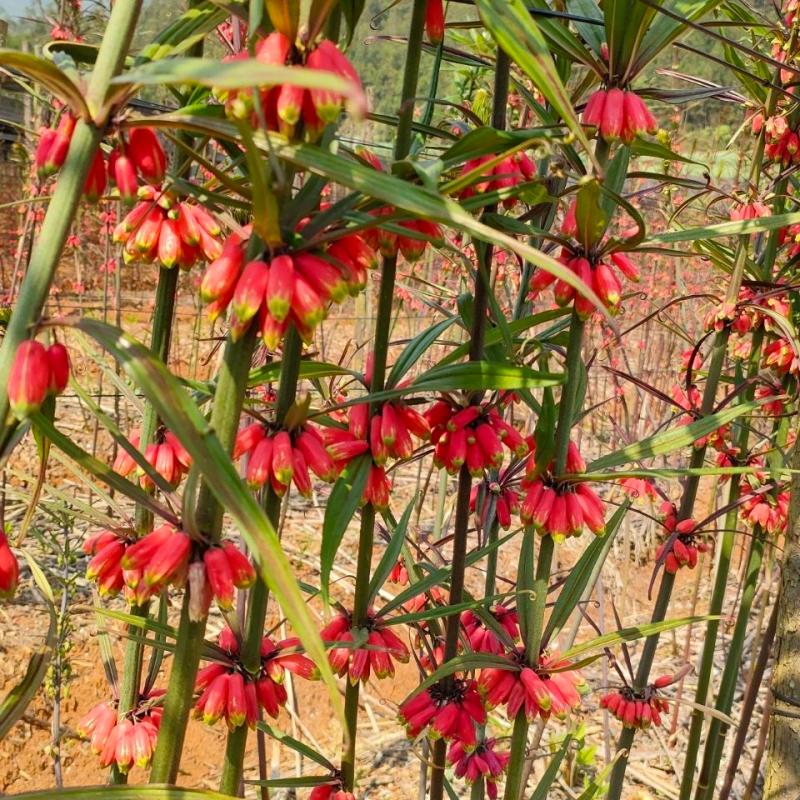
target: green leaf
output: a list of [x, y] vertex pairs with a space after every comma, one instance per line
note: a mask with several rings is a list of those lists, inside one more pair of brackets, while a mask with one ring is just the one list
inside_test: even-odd
[[575, 218], [578, 232], [578, 237], [587, 253], [595, 244], [602, 238], [608, 224], [609, 220], [600, 202], [600, 188], [597, 180], [591, 180], [581, 186], [577, 193]]
[[387, 388], [394, 388], [433, 344], [451, 325], [457, 321], [457, 317], [451, 316], [424, 330], [408, 343], [396, 360], [385, 383]]
[[482, 21], [497, 43], [532, 81], [561, 117], [575, 137], [594, 161], [593, 151], [574, 110], [570, 96], [559, 76], [551, 56], [549, 47], [537, 25], [522, 0], [475, 0]]
[[371, 605], [389, 576], [402, 551], [410, 517], [417, 499], [417, 495], [410, 501], [393, 531], [387, 547], [377, 566], [369, 584], [367, 595], [367, 605]]
[[256, 560], [260, 575], [270, 589], [304, 646], [309, 657], [315, 662], [328, 689], [335, 715], [342, 720], [343, 714], [340, 694], [329, 665], [325, 648], [319, 636], [316, 621], [309, 610], [275, 530], [265, 513], [245, 486], [208, 422], [174, 376], [142, 345], [115, 328], [100, 321], [84, 319], [75, 325], [108, 350], [127, 374], [142, 390], [160, 417], [187, 450], [220, 504], [232, 517]]
[[263, 241], [273, 248], [279, 247], [282, 243], [282, 238], [279, 221], [279, 211], [276, 197], [272, 189], [269, 162], [260, 156], [247, 125], [243, 122], [239, 127], [241, 136], [245, 146], [246, 161], [248, 174], [252, 188], [252, 212], [253, 228]]
[[558, 776], [561, 764], [572, 742], [572, 736], [567, 733], [559, 750], [554, 754], [545, 770], [529, 800], [547, 800], [551, 788]]
[[714, 620], [720, 618], [719, 616], [694, 616], [645, 624], [626, 628], [615, 631], [574, 646], [560, 655], [564, 659], [573, 659], [577, 656], [589, 652], [600, 650], [624, 642], [634, 641], [677, 628], [701, 622]]
[[610, 550], [615, 535], [630, 505], [630, 500], [626, 500], [617, 510], [607, 524], [605, 535], [595, 538], [589, 545], [570, 572], [555, 602], [543, 634], [543, 641], [548, 642], [556, 635], [566, 623], [579, 602], [583, 601], [585, 590], [593, 584], [592, 577], [596, 577]]
[[187, 50], [222, 23], [230, 16], [230, 12], [209, 2], [204, 2], [193, 5], [164, 29], [147, 45], [139, 53], [136, 59], [136, 64], [176, 55]]
[[643, 246], [658, 244], [669, 244], [681, 242], [694, 242], [699, 240], [712, 239], [725, 236], [744, 235], [774, 230], [800, 223], [800, 212], [792, 212], [740, 221], [732, 221], [713, 225], [666, 232], [649, 237]]
[[304, 743], [299, 741], [271, 725], [265, 722], [257, 722], [257, 728], [265, 732], [265, 733], [285, 746], [316, 763], [326, 769], [333, 771], [336, 767], [322, 755]]
[[45, 678], [51, 657], [57, 645], [57, 620], [52, 589], [40, 567], [26, 551], [22, 552], [44, 597], [49, 615], [49, 626], [44, 642], [37, 647], [30, 659], [24, 677], [8, 693], [0, 704], [0, 739], [4, 738], [12, 727], [21, 719]]
[[111, 84], [152, 86], [194, 84], [221, 89], [237, 89], [258, 86], [273, 86], [286, 84], [308, 89], [322, 89], [340, 94], [359, 107], [362, 101], [362, 89], [354, 83], [331, 72], [309, 69], [305, 67], [268, 65], [254, 58], [225, 62], [213, 59], [188, 57], [154, 61], [140, 66], [113, 79]]
[[637, 138], [628, 146], [633, 155], [658, 159], [666, 161], [676, 161], [704, 165], [699, 161], [687, 157], [675, 152], [670, 148], [654, 140]]
[[600, 457], [587, 466], [587, 472], [601, 471], [632, 462], [668, 454], [691, 445], [698, 439], [709, 434], [740, 416], [751, 412], [763, 404], [762, 400], [734, 405], [714, 414], [709, 415], [688, 425], [678, 427], [652, 436], [613, 452]]
[[359, 506], [372, 468], [372, 457], [367, 453], [353, 461], [335, 483], [327, 502], [323, 524], [320, 554], [320, 588], [322, 599], [327, 607], [329, 601], [329, 580], [334, 561], [347, 527]]
[[558, 385], [563, 383], [563, 375], [537, 371], [525, 366], [482, 361], [475, 361], [466, 363], [438, 366], [433, 367], [413, 381], [412, 386], [415, 391], [485, 390], [494, 389], [503, 389], [510, 390]]
[[76, 115], [86, 120], [90, 119], [91, 115], [84, 99], [84, 92], [61, 70], [50, 61], [32, 54], [10, 49], [0, 48], [0, 66], [21, 72], [46, 88], [57, 97], [65, 102]]

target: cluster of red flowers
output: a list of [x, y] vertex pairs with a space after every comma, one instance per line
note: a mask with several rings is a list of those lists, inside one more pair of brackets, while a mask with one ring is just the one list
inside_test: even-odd
[[391, 458], [402, 459], [410, 457], [414, 450], [412, 435], [423, 440], [429, 438], [431, 431], [427, 417], [401, 401], [385, 402], [370, 418], [370, 404], [358, 404], [351, 407], [348, 422], [348, 431], [355, 440], [368, 440], [374, 462], [381, 467]]
[[94, 706], [79, 722], [76, 728], [79, 735], [90, 740], [92, 750], [100, 756], [101, 765], [105, 767], [115, 764], [120, 771], [125, 774], [135, 765], [144, 768], [149, 765], [154, 751], [163, 712], [161, 707], [153, 702], [165, 693], [160, 690], [153, 690], [146, 696], [141, 698], [137, 708], [119, 720], [116, 703], [107, 701]]
[[[536, 179], [536, 164], [523, 152], [517, 152], [485, 170], [481, 169], [484, 164], [493, 160], [495, 156], [489, 155], [467, 161], [462, 169], [462, 176], [477, 171], [481, 177], [462, 191], [459, 196], [464, 199], [489, 192], [497, 192], [508, 189], [513, 189], [520, 184]], [[511, 209], [518, 201], [516, 195], [502, 199], [502, 205]]]
[[11, 410], [18, 418], [22, 419], [39, 410], [47, 397], [61, 394], [69, 383], [70, 363], [68, 351], [64, 345], [57, 342], [47, 347], [35, 340], [26, 340], [21, 343], [17, 349], [9, 376], [7, 388]]
[[779, 491], [775, 493], [755, 493], [744, 502], [740, 508], [740, 515], [743, 521], [752, 526], [758, 525], [769, 534], [777, 534], [785, 531], [788, 523], [788, 516], [790, 496], [789, 491]]
[[510, 424], [504, 420], [494, 405], [459, 405], [450, 398], [442, 398], [435, 402], [424, 414], [431, 431], [431, 441], [435, 444], [434, 463], [438, 468], [444, 468], [451, 474], [456, 473], [465, 463], [472, 476], [482, 476], [486, 470], [499, 468], [504, 460], [504, 447], [517, 456], [524, 456], [528, 451], [528, 444], [522, 435]]
[[326, 449], [323, 438], [315, 428], [307, 424], [291, 430], [274, 430], [262, 423], [258, 422], [247, 426], [238, 433], [234, 449], [234, 459], [248, 455], [246, 480], [253, 488], [259, 488], [268, 483], [279, 496], [283, 496], [293, 481], [301, 495], [308, 497], [313, 490], [309, 470], [328, 483], [336, 479], [337, 473], [336, 465]]
[[616, 88], [596, 90], [589, 98], [583, 112], [582, 121], [584, 125], [597, 129], [601, 137], [609, 142], [621, 140], [629, 144], [638, 136], [648, 133], [653, 134], [658, 131], [658, 124], [643, 100], [635, 92]]
[[115, 243], [123, 245], [123, 257], [126, 264], [136, 262], [151, 263], [158, 262], [162, 267], [188, 269], [202, 261], [212, 261], [220, 257], [224, 248], [220, 240], [221, 230], [218, 222], [208, 210], [196, 203], [178, 200], [174, 193], [160, 189], [153, 185], [144, 185], [138, 191], [139, 201], [114, 229], [112, 238]]
[[[421, 219], [403, 220], [389, 220], [394, 228], [401, 228], [407, 230], [408, 236], [383, 227], [376, 227], [365, 230], [364, 239], [385, 258], [395, 258], [400, 252], [408, 262], [415, 262], [422, 257], [430, 243], [437, 245], [444, 241], [441, 226], [428, 220]], [[359, 148], [357, 154], [371, 166], [380, 171], [384, 171], [384, 166], [375, 154], [364, 148]], [[393, 217], [397, 212], [395, 208], [390, 206], [384, 206], [370, 212], [372, 216], [379, 220], [384, 217]]]
[[646, 729], [653, 725], [657, 727], [661, 725], [662, 720], [661, 715], [669, 712], [669, 703], [657, 695], [658, 689], [670, 684], [673, 680], [672, 675], [658, 679], [642, 692], [637, 692], [628, 687], [624, 687], [619, 691], [607, 693], [600, 699], [600, 706], [622, 722], [624, 727]]
[[283, 684], [285, 670], [305, 679], [315, 679], [316, 671], [313, 662], [299, 651], [299, 639], [292, 638], [277, 642], [266, 636], [262, 638], [260, 650], [261, 661], [258, 674], [252, 677], [239, 662], [240, 647], [238, 639], [230, 628], [226, 627], [219, 633], [218, 642], [226, 657], [225, 661], [216, 661], [201, 669], [196, 676], [195, 689], [201, 693], [195, 705], [195, 717], [202, 718], [205, 723], [211, 725], [224, 718], [230, 731], [246, 723], [252, 729], [257, 721], [259, 707], [275, 719], [289, 697]]
[[[677, 520], [677, 510], [674, 504], [665, 500], [661, 505], [660, 510], [663, 515], [662, 523], [668, 536], [668, 541], [660, 545], [656, 552], [656, 559], [664, 559], [664, 569], [671, 574], [676, 574], [680, 568], [686, 566], [690, 569], [694, 569], [698, 561], [698, 554], [708, 550], [708, 545], [700, 539], [696, 530], [697, 524], [693, 519]], [[673, 536], [674, 531], [678, 533]]]
[[[506, 646], [495, 631], [486, 625], [483, 619], [470, 610], [465, 610], [459, 617], [471, 649], [475, 652], [498, 654], [505, 652]], [[500, 628], [505, 631], [510, 641], [515, 642], [519, 636], [518, 619], [517, 612], [502, 605], [497, 604], [487, 612]]]
[[340, 676], [348, 675], [351, 683], [355, 684], [369, 679], [371, 672], [379, 679], [395, 676], [394, 660], [403, 663], [408, 662], [410, 655], [406, 644], [375, 613], [373, 609], [369, 609], [364, 627], [355, 629], [351, 613], [341, 610], [320, 633], [323, 642], [333, 645], [328, 654], [330, 664], [335, 673]]
[[141, 538], [137, 539], [123, 531], [104, 530], [88, 538], [84, 544], [84, 552], [92, 557], [87, 566], [87, 578], [97, 582], [100, 594], [113, 596], [124, 589], [129, 600], [138, 605], [157, 594], [168, 585], [180, 586], [189, 583], [193, 619], [206, 618], [211, 599], [215, 599], [222, 609], [232, 608], [236, 588], [250, 587], [255, 579], [255, 572], [248, 558], [230, 540], [204, 547], [193, 543], [189, 535], [169, 524], [163, 524]]
[[513, 719], [522, 709], [530, 722], [538, 716], [546, 720], [553, 714], [560, 719], [565, 718], [569, 711], [579, 707], [582, 695], [589, 689], [580, 671], [571, 668], [570, 662], [560, 659], [558, 654], [542, 654], [539, 661], [539, 667], [535, 669], [525, 664], [525, 654], [519, 646], [508, 655], [509, 668], [489, 668], [482, 670], [479, 679], [479, 686], [488, 708], [506, 707], [508, 718]]
[[0, 529], [0, 599], [6, 600], [11, 598], [15, 594], [19, 581], [19, 565], [16, 557], [11, 550], [5, 533]]
[[209, 265], [203, 277], [200, 289], [201, 297], [208, 305], [209, 316], [214, 320], [231, 305], [233, 313], [230, 320], [232, 337], [239, 338], [255, 321], [266, 347], [276, 349], [291, 322], [306, 342], [311, 340], [315, 328], [325, 318], [330, 302], [342, 303], [348, 295], [354, 296], [365, 287], [367, 271], [377, 265], [376, 255], [360, 234], [348, 234], [338, 239], [324, 251], [306, 251], [286, 252], [275, 256], [269, 261], [255, 260], [245, 263], [247, 239], [237, 235], [228, 238], [218, 258]]
[[[308, 89], [288, 83], [259, 89], [260, 108], [268, 129], [280, 132], [289, 138], [304, 138], [314, 142], [321, 134], [326, 124], [335, 123], [346, 106], [347, 98], [339, 92], [321, 88]], [[331, 40], [323, 40], [303, 51], [280, 32], [274, 31], [255, 45], [254, 55], [256, 60], [269, 66], [284, 66], [289, 65], [327, 72], [339, 77], [352, 84], [351, 107], [360, 114], [365, 110], [365, 102], [359, 76], [352, 64]], [[260, 121], [256, 111], [252, 89], [216, 89], [214, 94], [225, 106], [225, 112], [230, 117], [249, 121], [256, 128]], [[228, 62], [249, 59], [249, 52], [243, 51], [223, 59]]]
[[338, 779], [330, 783], [321, 784], [314, 787], [309, 794], [309, 800], [356, 800], [354, 794], [342, 788], [341, 780]]
[[497, 780], [506, 770], [510, 756], [508, 752], [496, 751], [497, 741], [493, 738], [488, 738], [478, 742], [474, 749], [468, 749], [461, 741], [454, 741], [451, 745], [447, 756], [449, 763], [453, 766], [455, 775], [466, 780], [467, 784], [471, 785], [483, 777], [486, 793], [490, 800], [496, 800], [498, 795]]
[[476, 514], [477, 524], [481, 527], [485, 527], [492, 499], [494, 502], [494, 512], [495, 518], [500, 526], [506, 530], [510, 527], [513, 515], [519, 512], [520, 506], [520, 500], [519, 493], [504, 482], [505, 475], [501, 475], [499, 480], [491, 480], [486, 476], [482, 482], [473, 485], [470, 496], [470, 511]]
[[399, 710], [400, 718], [407, 730], [408, 738], [415, 739], [427, 728], [431, 737], [458, 742], [467, 749], [472, 749], [478, 744], [474, 725], [484, 725], [487, 717], [476, 680], [453, 676], [435, 684], [416, 694], [402, 704]]
[[[144, 458], [165, 481], [172, 486], [177, 486], [190, 469], [192, 462], [191, 456], [173, 433], [162, 427], [156, 432], [155, 440], [145, 448]], [[127, 450], [120, 448], [111, 468], [122, 477], [137, 476], [143, 488], [151, 490], [155, 487], [152, 479], [144, 471]], [[130, 438], [130, 444], [138, 449], [140, 445], [140, 435], [137, 430]]]
[[[120, 133], [118, 143], [111, 152], [107, 161], [102, 149], [98, 148], [89, 170], [84, 186], [84, 196], [94, 203], [105, 193], [108, 178], [116, 184], [121, 198], [127, 202], [135, 200], [140, 179], [148, 183], [160, 183], [165, 176], [167, 164], [166, 154], [155, 132], [150, 128], [138, 127], [133, 129], [127, 137]], [[70, 112], [64, 112], [55, 128], [44, 128], [41, 132], [34, 159], [38, 175], [42, 180], [57, 172], [64, 163], [76, 124], [76, 119]]]
[[752, 121], [752, 130], [754, 134], [760, 133], [763, 127], [765, 138], [765, 144], [764, 153], [767, 158], [785, 167], [800, 160], [800, 138], [796, 130], [791, 129], [787, 116], [773, 115], [765, 120], [763, 114], [756, 114]]
[[[622, 295], [622, 284], [608, 263], [601, 260], [594, 262], [584, 256], [575, 254], [571, 249], [564, 248], [558, 260], [567, 267], [581, 280], [594, 291], [607, 309], [613, 313], [618, 310]], [[563, 308], [573, 302], [576, 313], [583, 319], [589, 319], [596, 309], [591, 301], [576, 291], [571, 285], [542, 269], [537, 269], [532, 276], [529, 286], [529, 298], [536, 299], [543, 290], [552, 285], [555, 302]], [[612, 263], [627, 279], [639, 282], [639, 271], [624, 252], [618, 251], [609, 255]]]
[[[685, 426], [697, 421], [701, 417], [702, 395], [696, 385], [692, 384], [687, 387], [680, 385], [673, 386], [672, 397], [677, 406], [687, 412], [680, 417], [676, 423], [680, 426]], [[727, 436], [730, 430], [730, 425], [726, 424], [709, 434], [696, 439], [692, 445], [697, 449], [701, 449], [707, 446], [711, 446], [718, 449], [724, 447]]]
[[533, 525], [540, 534], [552, 536], [556, 541], [572, 536], [579, 536], [586, 527], [597, 535], [605, 532], [605, 514], [602, 501], [586, 482], [570, 480], [568, 476], [578, 475], [586, 471], [586, 464], [574, 443], [570, 442], [566, 462], [567, 477], [553, 475], [554, 461], [544, 464], [537, 462], [535, 449], [529, 458], [525, 476], [520, 485], [525, 494], [520, 507], [520, 516], [524, 524]]
[[800, 354], [797, 353], [793, 344], [789, 339], [781, 337], [771, 342], [764, 347], [763, 354], [763, 363], [765, 367], [771, 367], [780, 375], [785, 375], [790, 374], [795, 375], [800, 374]]

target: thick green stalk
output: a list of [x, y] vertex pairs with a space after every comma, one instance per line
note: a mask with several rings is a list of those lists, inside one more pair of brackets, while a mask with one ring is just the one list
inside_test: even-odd
[[[394, 155], [396, 160], [405, 159], [410, 152], [413, 129], [414, 99], [417, 93], [425, 19], [426, 0], [414, 0], [409, 32]], [[380, 391], [384, 388], [398, 256], [383, 259], [374, 338], [371, 392]], [[374, 541], [375, 509], [368, 503], [361, 512], [353, 613], [353, 627], [364, 625], [367, 609], [367, 593], [370, 579], [371, 559]], [[346, 790], [353, 791], [355, 784], [356, 741], [358, 718], [359, 684], [354, 685], [348, 680], [345, 691], [345, 725], [341, 763], [342, 782]]]
[[[261, 664], [260, 653], [269, 595], [269, 589], [259, 577], [249, 593], [245, 629], [242, 639], [241, 660], [246, 670], [252, 675], [257, 675]], [[280, 425], [296, 397], [302, 349], [302, 341], [293, 325], [287, 333], [282, 352], [281, 371], [276, 408], [276, 422]], [[248, 732], [247, 725], [241, 725], [228, 735], [219, 792], [233, 796], [239, 793], [242, 778], [243, 764]], [[271, 523], [277, 530], [281, 511], [281, 498], [269, 487], [264, 494], [264, 509]]]
[[[472, 482], [472, 477], [465, 463], [459, 472], [453, 536], [453, 550], [451, 564], [449, 606], [462, 603], [463, 595], [470, 511], [469, 504]], [[489, 300], [491, 270], [493, 255], [493, 246], [479, 242], [477, 246], [478, 262], [475, 281], [472, 325], [470, 335], [469, 360], [476, 361], [483, 357], [486, 322]], [[492, 120], [493, 127], [500, 130], [505, 129], [510, 75], [510, 60], [504, 52], [498, 49], [495, 75]], [[430, 794], [431, 800], [442, 800], [444, 789], [444, 778], [446, 747], [444, 740], [437, 740], [432, 749], [432, 764]], [[446, 623], [443, 663], [450, 661], [457, 655], [460, 626], [460, 615], [454, 614], [446, 617]], [[485, 213], [494, 213], [497, 206], [488, 206]]]
[[[687, 750], [680, 790], [681, 800], [688, 800], [691, 792], [705, 715], [699, 707], [707, 703], [720, 620], [710, 619], [706, 628], [695, 696], [695, 708], [692, 712]], [[732, 508], [725, 516], [713, 589], [709, 605], [708, 614], [715, 617], [721, 614], [726, 592], [738, 517], [738, 508]], [[759, 367], [762, 333], [753, 337], [751, 361], [748, 377], [754, 379]], [[740, 496], [741, 475], [732, 475], [727, 501], [729, 506], [733, 506]], [[741, 426], [737, 444], [740, 453], [747, 453], [750, 428], [746, 424]], [[756, 389], [753, 382], [742, 398], [742, 403], [751, 400]]]
[[[164, 701], [164, 713], [151, 773], [151, 783], [174, 783], [178, 772], [191, 707], [195, 681], [204, 639], [206, 620], [192, 622], [189, 618], [189, 592], [184, 595], [183, 605], [168, 689]], [[238, 342], [228, 340], [217, 382], [211, 418], [211, 425], [224, 449], [231, 453], [234, 444], [247, 386], [252, 354], [256, 343], [257, 333], [254, 324]], [[215, 497], [207, 483], [203, 482], [198, 493], [196, 520], [198, 530], [211, 539], [218, 539], [221, 531], [224, 510]]]
[[[6, 386], [14, 355], [20, 343], [30, 335], [31, 329], [38, 321], [46, 302], [59, 260], [82, 196], [84, 183], [95, 153], [104, 134], [105, 120], [99, 119], [96, 125], [81, 121], [76, 127], [67, 156], [50, 202], [10, 319], [0, 346], [0, 386]], [[142, 4], [142, 0], [118, 0], [114, 5], [89, 84], [86, 97], [90, 110], [95, 111], [100, 105], [108, 88], [110, 79], [120, 71], [126, 57]], [[9, 402], [5, 392], [0, 392], [0, 423], [3, 427], [0, 439], [5, 440], [8, 434]]]
[[[700, 413], [704, 416], [712, 412], [725, 358], [729, 331], [723, 328], [715, 337]], [[629, 728], [624, 728], [618, 740], [617, 751], [626, 751], [618, 758], [612, 771], [608, 796], [609, 800], [618, 800], [621, 794], [631, 746], [636, 732]], [[638, 666], [635, 681], [635, 688], [643, 689], [647, 684], [659, 639], [659, 633], [646, 638]], [[676, 576], [664, 571], [650, 622], [662, 622], [665, 618]], [[701, 477], [693, 473], [687, 478], [678, 515], [678, 520], [691, 519]], [[736, 283], [734, 298], [738, 296], [742, 275], [746, 245], [740, 241], [732, 280]], [[689, 468], [698, 469], [703, 466], [706, 447], [693, 449]]]
[[[732, 638], [726, 659], [715, 708], [725, 714], [729, 714], [731, 710], [750, 613], [755, 595], [763, 557], [765, 535], [763, 530], [756, 528], [753, 533], [745, 575], [745, 582]], [[728, 728], [718, 717], [711, 718], [704, 756], [695, 796], [696, 800], [705, 800], [712, 797], [722, 759], [722, 750]]]

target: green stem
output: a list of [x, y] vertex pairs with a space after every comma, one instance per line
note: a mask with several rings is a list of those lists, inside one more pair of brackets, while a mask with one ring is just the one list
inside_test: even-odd
[[[260, 652], [269, 596], [269, 590], [265, 583], [259, 578], [251, 589], [248, 600], [247, 615], [244, 634], [242, 638], [241, 661], [248, 673], [256, 676], [261, 666]], [[293, 325], [287, 333], [282, 352], [281, 371], [276, 408], [276, 422], [280, 425], [296, 397], [302, 350], [302, 341]], [[243, 771], [243, 763], [248, 733], [247, 725], [241, 725], [228, 735], [219, 792], [233, 796], [239, 793]], [[272, 525], [277, 529], [281, 510], [281, 497], [268, 487], [264, 500], [264, 509]]]
[[[104, 120], [98, 120], [99, 127], [84, 121], [78, 122], [67, 155], [50, 202], [10, 319], [0, 346], [0, 386], [6, 386], [14, 355], [20, 343], [30, 335], [31, 329], [38, 321], [48, 297], [50, 288], [69, 232], [82, 196], [84, 183], [95, 153], [104, 133]], [[107, 91], [110, 79], [120, 71], [126, 57], [142, 4], [142, 0], [118, 0], [113, 7], [87, 91], [87, 101], [91, 109], [96, 107]], [[8, 420], [9, 412], [8, 398], [5, 392], [0, 392], [0, 423], [3, 427], [0, 438], [4, 443], [13, 424]]]
[[[700, 707], [707, 704], [719, 628], [719, 619], [710, 619], [706, 628], [695, 696], [695, 708], [692, 712], [687, 750], [680, 790], [680, 800], [688, 800], [691, 793], [705, 715]], [[721, 614], [726, 592], [738, 520], [738, 508], [732, 508], [725, 516], [713, 589], [709, 605], [708, 614], [715, 617]], [[758, 332], [753, 338], [748, 378], [754, 378], [759, 369], [762, 333]], [[733, 506], [740, 496], [741, 475], [732, 475], [726, 504]], [[736, 444], [741, 455], [747, 453], [750, 428], [746, 424], [741, 426]], [[754, 394], [755, 385], [752, 381], [741, 402], [751, 401]]]
[[[745, 581], [733, 634], [727, 655], [715, 706], [717, 710], [727, 715], [731, 709], [751, 610], [757, 587], [757, 581], [762, 563], [765, 539], [764, 530], [756, 528], [753, 534], [746, 570]], [[701, 770], [695, 795], [696, 800], [707, 800], [713, 793], [722, 759], [722, 750], [728, 728], [719, 718], [715, 717], [711, 719]]]
[[[177, 777], [193, 697], [194, 685], [204, 641], [206, 621], [192, 622], [189, 618], [189, 592], [184, 595], [183, 605], [168, 689], [164, 701], [164, 713], [151, 773], [151, 783], [174, 783]], [[218, 379], [211, 416], [211, 425], [224, 449], [231, 453], [234, 444], [246, 391], [252, 355], [257, 339], [256, 325], [252, 325], [246, 334], [236, 342], [228, 340]], [[198, 493], [196, 520], [198, 529], [211, 540], [218, 540], [221, 530], [224, 510], [213, 494], [207, 483], [203, 482]]]
[[[409, 32], [394, 155], [396, 160], [404, 159], [410, 152], [413, 128], [414, 99], [417, 92], [425, 20], [426, 0], [414, 0]], [[398, 256], [383, 259], [372, 355], [372, 376], [370, 390], [374, 392], [384, 389]], [[374, 541], [375, 509], [368, 503], [361, 512], [353, 613], [353, 627], [363, 626], [366, 616], [372, 552]], [[358, 720], [359, 685], [348, 681], [345, 691], [345, 726], [343, 738], [343, 752], [340, 766], [344, 790], [352, 792], [355, 787], [356, 740]]]
[[[717, 334], [714, 341], [706, 384], [700, 411], [703, 416], [708, 415], [713, 409], [725, 357], [729, 332], [727, 328]], [[619, 800], [623, 785], [630, 750], [635, 734], [634, 729], [624, 728], [619, 738], [617, 747], [618, 751], [626, 751], [617, 760], [612, 771], [608, 795], [609, 800]], [[636, 674], [635, 687], [641, 689], [647, 685], [659, 639], [659, 633], [646, 638]], [[651, 618], [651, 623], [662, 622], [665, 618], [675, 581], [675, 576], [664, 571], [655, 605]], [[679, 520], [691, 519], [700, 481], [700, 475], [690, 474], [686, 482], [678, 516]], [[703, 466], [706, 448], [694, 448], [690, 461], [690, 468], [697, 469]], [[737, 254], [736, 264], [743, 263], [744, 257]], [[737, 282], [741, 285], [741, 271]], [[743, 245], [741, 240], [739, 244], [740, 252]], [[738, 296], [738, 288], [734, 296]]]

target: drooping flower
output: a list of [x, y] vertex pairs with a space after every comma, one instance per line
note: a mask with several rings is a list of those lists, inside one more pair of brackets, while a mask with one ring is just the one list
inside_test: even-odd
[[[494, 654], [504, 653], [507, 649], [506, 644], [494, 630], [486, 624], [482, 618], [469, 609], [461, 613], [460, 620], [473, 651]], [[498, 604], [486, 611], [499, 627], [503, 629], [512, 643], [518, 639], [519, 635], [517, 611]]]
[[525, 493], [520, 506], [520, 518], [525, 525], [533, 525], [540, 534], [552, 536], [558, 541], [570, 536], [580, 535], [586, 527], [597, 535], [605, 532], [605, 514], [602, 501], [587, 483], [569, 478], [585, 472], [586, 465], [574, 443], [569, 442], [565, 477], [553, 474], [554, 460], [545, 465], [538, 462], [535, 450], [529, 458], [525, 475], [520, 486]]
[[11, 410], [20, 420], [39, 410], [48, 395], [56, 395], [63, 392], [69, 380], [70, 366], [68, 351], [63, 344], [55, 343], [48, 347], [35, 340], [24, 340], [17, 348], [9, 375], [7, 389]]
[[[486, 193], [513, 189], [517, 186], [535, 179], [537, 172], [535, 164], [525, 152], [518, 152], [479, 173], [481, 177], [474, 183], [462, 190], [459, 196], [463, 199]], [[494, 160], [494, 156], [489, 155], [467, 161], [462, 169], [462, 176], [480, 170], [482, 165]], [[518, 198], [515, 194], [502, 199], [502, 205], [508, 208], [512, 208], [518, 203]]]
[[[154, 440], [145, 449], [144, 458], [165, 481], [172, 486], [177, 486], [189, 470], [192, 464], [191, 456], [172, 432], [161, 426], [154, 435]], [[134, 459], [124, 448], [120, 448], [112, 466], [113, 470], [124, 477], [137, 476], [142, 487], [151, 490], [155, 488], [155, 484]], [[130, 444], [137, 448], [141, 445], [139, 432], [135, 430], [130, 439]]]
[[344, 610], [340, 611], [320, 633], [323, 642], [333, 646], [329, 651], [328, 656], [332, 669], [340, 676], [348, 675], [352, 684], [368, 680], [372, 673], [379, 679], [393, 676], [395, 672], [394, 661], [406, 663], [410, 656], [407, 646], [373, 610], [369, 608], [365, 624], [361, 627], [355, 626], [352, 615]]
[[666, 501], [661, 504], [662, 521], [668, 540], [659, 546], [656, 552], [656, 560], [663, 559], [665, 571], [675, 575], [680, 568], [685, 566], [693, 570], [698, 562], [699, 553], [707, 552], [708, 546], [702, 539], [696, 529], [698, 524], [692, 519], [678, 520], [678, 513], [676, 507], [670, 501]]
[[643, 100], [634, 92], [616, 87], [598, 90], [591, 95], [584, 110], [582, 120], [583, 124], [596, 129], [602, 138], [610, 142], [618, 140], [629, 143], [646, 133], [655, 134], [658, 130], [658, 124]]
[[400, 706], [400, 718], [407, 730], [408, 738], [415, 739], [427, 728], [432, 738], [459, 742], [469, 750], [477, 745], [475, 726], [484, 724], [487, 717], [475, 680], [451, 676], [415, 694]]
[[0, 529], [0, 599], [10, 599], [16, 592], [19, 581], [19, 565], [16, 557], [10, 547], [5, 533]]
[[493, 738], [488, 738], [478, 742], [474, 749], [467, 749], [462, 741], [454, 741], [450, 746], [447, 757], [449, 763], [453, 765], [454, 773], [457, 777], [465, 779], [468, 785], [472, 785], [480, 778], [484, 779], [487, 796], [492, 800], [496, 800], [498, 795], [497, 781], [506, 770], [510, 756], [508, 752], [496, 751], [497, 741]]

